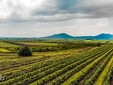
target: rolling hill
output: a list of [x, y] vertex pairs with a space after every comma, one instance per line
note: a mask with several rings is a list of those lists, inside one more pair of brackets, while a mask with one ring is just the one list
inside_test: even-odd
[[54, 39], [71, 39], [76, 37], [72, 36], [71, 36], [65, 33], [61, 33], [59, 34], [55, 34], [50, 36], [44, 37], [42, 38]]
[[85, 39], [90, 40], [113, 40], [113, 35], [112, 34], [102, 33], [98, 35], [94, 36], [72, 36], [68, 34], [64, 33], [60, 33], [58, 34], [54, 34], [49, 36], [43, 37], [30, 37], [32, 38], [26, 37], [0, 37], [0, 40], [34, 40], [47, 39], [74, 39], [87, 40]]
[[42, 38], [53, 39], [87, 39], [100, 40], [109, 40], [113, 39], [113, 35], [112, 34], [108, 34], [104, 33], [94, 36], [72, 36], [65, 33], [58, 33], [60, 34], [55, 34], [50, 36], [44, 37]]

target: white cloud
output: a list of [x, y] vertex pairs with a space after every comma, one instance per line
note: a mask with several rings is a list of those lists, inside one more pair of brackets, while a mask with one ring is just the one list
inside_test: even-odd
[[[112, 26], [113, 20], [113, 0], [0, 0], [0, 35], [7, 36], [40, 36], [49, 35], [55, 33], [64, 32], [68, 33], [72, 35], [86, 35], [97, 34], [101, 32], [107, 32], [112, 33], [113, 31], [112, 29], [113, 25]], [[12, 30], [15, 29], [15, 32]]]
[[[112, 7], [113, 1], [111, 0], [93, 0], [79, 0], [81, 1], [75, 0], [70, 0], [70, 2], [66, 0], [1, 0], [0, 7], [0, 17], [1, 21], [10, 21], [8, 22], [14, 21], [12, 22], [19, 21], [28, 21], [26, 22], [37, 21], [41, 22], [44, 21], [59, 21], [72, 19], [81, 18], [102, 18], [113, 17], [113, 5]], [[5, 20], [2, 20], [3, 19]]]
[[0, 19], [6, 19], [11, 15], [12, 11], [11, 7], [10, 9], [7, 2], [7, 0], [1, 0], [0, 3]]

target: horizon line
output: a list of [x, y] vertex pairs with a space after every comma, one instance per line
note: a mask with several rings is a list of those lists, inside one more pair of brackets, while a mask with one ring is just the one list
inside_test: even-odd
[[[41, 38], [50, 36], [54, 35], [63, 34], [63, 33], [56, 33], [54, 34], [53, 34], [45, 36], [39, 36], [41, 37], [35, 36], [0, 36], [0, 38]], [[76, 37], [89, 36], [96, 36], [102, 34], [108, 34], [113, 35], [113, 34], [109, 33], [101, 33], [94, 35], [80, 35], [74, 36], [67, 33], [64, 33], [65, 34], [70, 35], [68, 36]]]

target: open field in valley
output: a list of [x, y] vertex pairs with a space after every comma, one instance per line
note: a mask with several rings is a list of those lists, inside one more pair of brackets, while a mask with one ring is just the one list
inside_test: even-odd
[[[109, 41], [84, 40], [79, 40], [81, 41], [73, 40], [44, 40], [38, 41], [40, 40], [30, 41], [24, 41], [18, 40], [20, 41], [14, 41], [11, 40], [7, 41], [0, 41], [0, 85], [113, 85], [113, 41]], [[22, 57], [18, 56], [18, 51], [24, 47], [24, 46], [28, 46], [32, 52], [32, 56], [31, 56], [25, 57], [27, 56]]]

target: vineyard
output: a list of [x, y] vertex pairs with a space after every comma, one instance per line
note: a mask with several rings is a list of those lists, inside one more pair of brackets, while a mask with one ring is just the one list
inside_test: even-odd
[[32, 57], [18, 58], [13, 52], [12, 54], [10, 53], [5, 56], [4, 57], [1, 53], [0, 60], [0, 77], [2, 77], [0, 80], [0, 85], [113, 85], [113, 46], [111, 45], [103, 45], [99, 47], [97, 47], [80, 49], [79, 50], [75, 49], [73, 49], [65, 51], [57, 52], [47, 52], [44, 54], [48, 56], [41, 56], [45, 53], [34, 53], [34, 56]]

